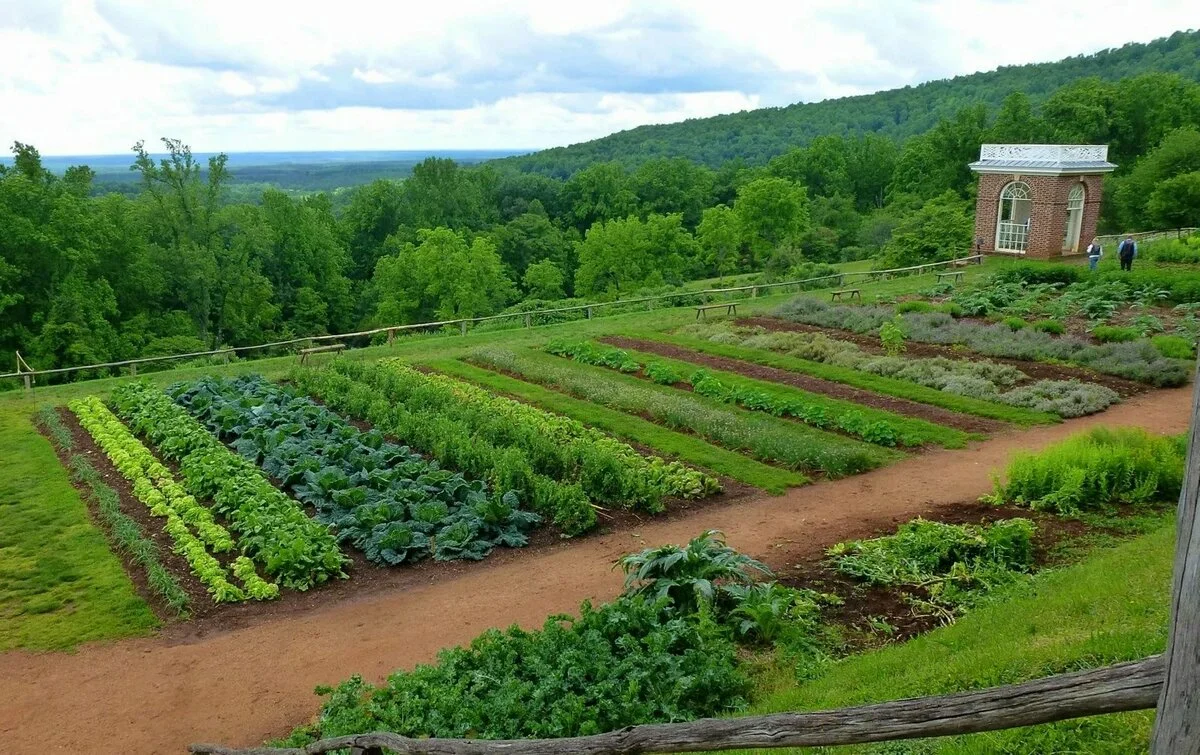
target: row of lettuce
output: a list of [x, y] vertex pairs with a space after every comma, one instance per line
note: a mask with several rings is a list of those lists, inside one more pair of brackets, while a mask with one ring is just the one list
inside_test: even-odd
[[[152, 517], [160, 518], [170, 544], [216, 603], [272, 599], [284, 588], [303, 590], [346, 575], [348, 546], [373, 563], [388, 566], [423, 560], [483, 559], [497, 546], [522, 547], [533, 528], [548, 520], [568, 535], [594, 527], [597, 506], [663, 511], [665, 498], [700, 498], [722, 489], [716, 478], [681, 464], [641, 454], [631, 447], [582, 424], [451, 379], [392, 362], [369, 365], [339, 362], [325, 370], [296, 369], [287, 387], [257, 376], [209, 377], [160, 389], [146, 382], [125, 383], [112, 392], [111, 409], [95, 396], [71, 402], [68, 407]], [[389, 442], [384, 434], [406, 439], [410, 447]], [[162, 590], [163, 600], [184, 610]], [[371, 422], [370, 430], [352, 420]]]
[[[845, 636], [824, 619], [824, 610], [844, 598], [780, 584], [765, 565], [732, 549], [718, 532], [706, 532], [684, 546], [662, 546], [624, 557], [620, 563], [626, 574], [625, 591], [612, 602], [596, 607], [584, 602], [577, 616], [551, 616], [539, 630], [488, 630], [466, 646], [443, 651], [434, 663], [392, 673], [380, 686], [357, 677], [316, 691], [327, 697], [316, 719], [279, 744], [300, 748], [315, 739], [386, 730], [412, 737], [507, 739], [580, 736], [616, 730], [629, 725], [727, 715], [744, 708], [763, 653], [772, 653], [803, 677], [821, 673]], [[991, 525], [954, 525], [918, 519], [883, 537], [840, 543], [827, 549], [828, 565], [855, 583], [878, 586], [898, 593], [915, 614], [949, 622], [994, 597], [998, 589], [1027, 579], [1035, 564], [1035, 524], [1030, 518], [1005, 512]], [[1097, 512], [1124, 517], [1123, 509], [1149, 503], [1157, 511], [1179, 493], [1183, 475], [1184, 439], [1153, 436], [1139, 430], [1100, 429], [1077, 435], [1041, 454], [1019, 453], [989, 500], [1071, 516]]]

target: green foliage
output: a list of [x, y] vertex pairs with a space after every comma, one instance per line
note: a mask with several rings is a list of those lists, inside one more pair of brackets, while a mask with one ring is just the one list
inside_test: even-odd
[[1151, 337], [1151, 343], [1163, 356], [1174, 359], [1185, 359], [1189, 360], [1195, 358], [1195, 343], [1186, 338], [1175, 335], [1159, 335]]
[[685, 378], [682, 372], [669, 365], [659, 362], [647, 362], [644, 368], [644, 372], [647, 378], [656, 383], [662, 385], [675, 385], [684, 381]]
[[1012, 330], [1017, 331], [1029, 326], [1029, 322], [1020, 317], [1014, 316], [1010, 316], [1003, 319], [1001, 322]]
[[1037, 453], [1022, 452], [1014, 456], [1005, 472], [1006, 483], [996, 481], [995, 490], [989, 499], [999, 502], [1011, 502], [1065, 515], [1073, 515], [1118, 504], [1131, 504], [1175, 500], [1182, 484], [1185, 443], [1183, 438], [1168, 438], [1152, 435], [1138, 428], [1096, 428], [1073, 436]]
[[1129, 342], [1137, 340], [1142, 337], [1142, 333], [1138, 328], [1132, 327], [1111, 326], [1105, 325], [1097, 325], [1092, 329], [1091, 333], [1094, 338], [1102, 343], [1115, 342]]
[[810, 224], [806, 189], [783, 178], [763, 177], [749, 182], [738, 189], [734, 210], [739, 227], [752, 255], [751, 260], [764, 259], [767, 253], [785, 243], [797, 241]]
[[552, 300], [564, 298], [564, 291], [563, 286], [565, 278], [560, 268], [551, 259], [531, 264], [527, 267], [522, 281], [529, 296], [537, 299]]
[[1105, 386], [1073, 380], [1065, 381], [1041, 380], [1031, 384], [1015, 388], [997, 397], [1001, 401], [1013, 405], [1056, 414], [1061, 417], [1072, 418], [1100, 412], [1120, 400], [1119, 393]]
[[1167, 239], [1143, 244], [1139, 256], [1157, 262], [1183, 264], [1200, 264], [1200, 234], [1194, 234], [1184, 239]]
[[[385, 441], [378, 430], [361, 431], [326, 408], [256, 375], [224, 380], [208, 378], [169, 388], [176, 402], [295, 495], [297, 499], [316, 508], [316, 519], [332, 527], [341, 542], [350, 542], [370, 560], [381, 565], [394, 565], [432, 555], [440, 560], [455, 558], [482, 559], [498, 544], [517, 548], [527, 543], [524, 533], [540, 520], [537, 515], [516, 509], [516, 495], [510, 491], [488, 490], [483, 480], [467, 480], [460, 474], [440, 468], [407, 448]], [[480, 515], [492, 495], [504, 503], [503, 515], [489, 520]], [[411, 545], [414, 533], [429, 539], [431, 546], [423, 551]], [[404, 552], [391, 546], [400, 542]]]
[[910, 312], [929, 312], [937, 310], [935, 305], [929, 302], [921, 300], [913, 300], [896, 303], [895, 310], [897, 314], [902, 314]]
[[1033, 522], [1015, 517], [986, 526], [945, 524], [918, 519], [901, 526], [895, 534], [873, 539], [838, 543], [827, 551], [835, 568], [842, 573], [868, 583], [917, 591], [912, 600], [936, 611], [940, 608], [952, 612], [966, 608], [980, 594], [1012, 582], [1016, 575], [1029, 569], [1033, 562]]
[[210, 511], [202, 506], [179, 485], [175, 478], [95, 396], [70, 402], [70, 409], [78, 418], [81, 425], [97, 443], [120, 473], [132, 483], [134, 495], [156, 516], [165, 517], [164, 529], [171, 538], [176, 552], [185, 558], [193, 571], [215, 602], [236, 602], [246, 599], [246, 595], [230, 582], [226, 569], [211, 553], [227, 552], [233, 548], [233, 540], [225, 528], [215, 522]]
[[610, 297], [646, 285], [681, 282], [684, 269], [697, 257], [698, 250], [694, 238], [682, 227], [682, 215], [650, 215], [644, 221], [634, 217], [611, 220], [591, 226], [577, 249], [579, 267], [575, 274], [575, 291], [577, 296]]
[[879, 330], [880, 341], [887, 354], [892, 357], [896, 357], [906, 350], [907, 333], [902, 319], [898, 316], [881, 324]]
[[341, 576], [344, 559], [333, 536], [325, 526], [309, 518], [299, 504], [276, 489], [254, 465], [234, 454], [160, 390], [145, 382], [128, 382], [114, 390], [112, 398], [118, 413], [128, 421], [132, 430], [146, 436], [164, 458], [176, 461], [188, 493], [200, 499], [211, 499], [213, 511], [223, 516], [232, 530], [238, 534], [238, 548], [262, 565], [265, 572], [283, 586], [302, 590], [333, 577]]
[[470, 353], [470, 360], [486, 367], [505, 372], [603, 406], [646, 417], [668, 427], [686, 429], [729, 449], [743, 451], [756, 459], [778, 463], [788, 468], [820, 469], [832, 476], [842, 476], [878, 466], [893, 458], [892, 452], [764, 415], [727, 408], [698, 396], [685, 394], [667, 386], [658, 386], [627, 375], [622, 375], [532, 352], [514, 352], [496, 348], [481, 348]]
[[948, 192], [926, 202], [920, 209], [901, 220], [894, 230], [891, 239], [884, 247], [884, 254], [877, 264], [880, 269], [905, 267], [962, 256], [972, 248], [972, 235], [973, 223], [968, 211], [969, 207], [954, 193]]
[[1050, 319], [1034, 321], [1031, 325], [1035, 330], [1053, 335], [1062, 335], [1065, 331], [1065, 327], [1061, 321]]
[[624, 556], [617, 563], [625, 575], [624, 597], [644, 596], [651, 603], [665, 602], [684, 615], [701, 612], [702, 607], [713, 607], [719, 602], [722, 592], [735, 585], [750, 585], [773, 575], [765, 565], [727, 545], [723, 533], [710, 529], [690, 541], [686, 547], [667, 545]]

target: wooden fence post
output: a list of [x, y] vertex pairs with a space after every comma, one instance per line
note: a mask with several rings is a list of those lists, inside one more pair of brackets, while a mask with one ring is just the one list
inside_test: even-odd
[[1196, 515], [1200, 500], [1200, 372], [1199, 367], [1194, 377], [1192, 413], [1184, 479], [1177, 516], [1177, 540], [1174, 566], [1165, 677], [1158, 702], [1156, 719], [1150, 750], [1155, 755], [1200, 755], [1200, 518]]
[[524, 316], [524, 325], [527, 329], [531, 327], [531, 316], [528, 312]]
[[390, 328], [387, 332], [387, 342], [388, 346], [392, 346], [394, 344], [395, 336], [395, 330]]
[[465, 319], [460, 322], [460, 327], [461, 335], [465, 336], [467, 333], [467, 323]]
[[136, 377], [137, 375], [137, 364], [136, 363], [130, 365], [130, 369], [131, 377]]
[[586, 313], [586, 319], [592, 319], [593, 314], [593, 310], [591, 306], [587, 306], [585, 311]]
[[29, 374], [25, 374], [23, 377], [24, 382], [24, 386], [27, 391], [32, 391], [32, 376]]

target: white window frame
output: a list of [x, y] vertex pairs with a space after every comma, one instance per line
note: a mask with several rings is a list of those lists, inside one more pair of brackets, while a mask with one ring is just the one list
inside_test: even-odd
[[1062, 250], [1066, 253], [1078, 253], [1082, 226], [1083, 211], [1086, 200], [1086, 186], [1081, 182], [1073, 185], [1069, 191], [1066, 209], [1066, 223]]
[[[997, 251], [1023, 255], [1027, 253], [1032, 214], [1032, 193], [1028, 185], [1020, 181], [1012, 181], [1002, 189], [997, 208], [995, 247]], [[1015, 217], [1016, 202], [1029, 202], [1029, 211], [1027, 220], [1022, 223], [1004, 220], [1007, 202], [1009, 210], [1008, 218]]]

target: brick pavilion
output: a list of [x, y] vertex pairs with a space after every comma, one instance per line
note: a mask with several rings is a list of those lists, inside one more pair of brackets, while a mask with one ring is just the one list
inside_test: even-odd
[[975, 220], [975, 252], [1020, 255], [1040, 259], [1049, 259], [1082, 253], [1095, 234], [1101, 203], [1103, 175], [1118, 167], [1107, 161], [1107, 145], [986, 144], [981, 146], [980, 159], [968, 166], [980, 175]]

